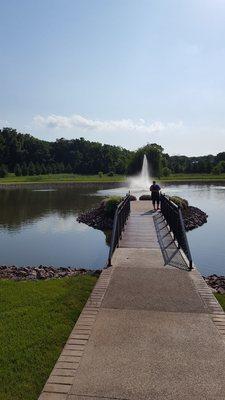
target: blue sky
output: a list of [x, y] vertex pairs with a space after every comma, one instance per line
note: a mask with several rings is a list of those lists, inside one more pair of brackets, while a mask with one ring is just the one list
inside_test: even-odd
[[171, 154], [200, 155], [225, 151], [225, 0], [39, 0], [0, 0], [1, 19], [0, 30], [0, 125], [13, 127], [43, 139], [52, 140], [60, 137], [71, 138], [82, 137], [134, 149], [149, 142], [158, 142]]

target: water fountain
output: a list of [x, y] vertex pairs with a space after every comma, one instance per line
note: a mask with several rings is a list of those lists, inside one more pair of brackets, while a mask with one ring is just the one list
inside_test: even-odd
[[130, 190], [132, 194], [149, 194], [149, 188], [152, 183], [152, 179], [150, 175], [150, 170], [148, 162], [146, 155], [144, 155], [143, 160], [142, 168], [140, 174], [137, 175], [128, 179], [129, 187]]
[[150, 172], [151, 171], [146, 155], [144, 155], [143, 160], [141, 172], [135, 176], [134, 176], [127, 178], [127, 185], [123, 187], [114, 188], [109, 190], [104, 190], [98, 191], [99, 194], [104, 195], [110, 196], [114, 195], [123, 196], [127, 193], [127, 189], [129, 189], [130, 193], [134, 195], [134, 196], [138, 198], [142, 195], [145, 194], [149, 195], [150, 193], [149, 189], [153, 181], [153, 179]]

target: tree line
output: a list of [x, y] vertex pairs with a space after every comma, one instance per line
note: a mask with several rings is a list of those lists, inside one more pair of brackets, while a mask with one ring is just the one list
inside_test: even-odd
[[118, 146], [104, 145], [100, 143], [87, 141], [83, 138], [68, 140], [63, 138], [59, 139], [54, 142], [49, 142], [37, 139], [28, 134], [22, 134], [11, 128], [3, 128], [0, 132], [0, 171], [1, 175], [7, 172], [15, 172], [16, 175], [27, 175], [64, 173], [88, 174], [109, 173], [122, 174], [126, 173], [127, 168], [132, 152]]
[[163, 148], [159, 145], [155, 143], [149, 144], [135, 151], [130, 151], [122, 147], [103, 144], [86, 140], [83, 138], [68, 140], [62, 138], [52, 142], [40, 140], [28, 134], [22, 134], [11, 128], [3, 128], [0, 132], [0, 177], [5, 176], [9, 172], [14, 173], [18, 176], [65, 173], [86, 174], [107, 174], [111, 175], [116, 174], [135, 174], [141, 170], [143, 159], [143, 155], [146, 154], [151, 168], [151, 174], [158, 177], [163, 176], [168, 176], [174, 173], [207, 173], [220, 174], [225, 172], [225, 152], [218, 153], [216, 156], [210, 155], [195, 157], [189, 157], [181, 155], [171, 156], [165, 153]]

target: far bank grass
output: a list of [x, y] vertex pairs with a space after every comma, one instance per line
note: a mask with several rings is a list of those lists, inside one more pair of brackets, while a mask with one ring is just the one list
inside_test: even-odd
[[[4, 178], [0, 178], [0, 184], [10, 185], [37, 184], [42, 184], [83, 183], [114, 183], [125, 182], [127, 178], [126, 176], [120, 175], [109, 176], [106, 174], [101, 177], [97, 175], [89, 175], [67, 174], [51, 174], [45, 175], [23, 176], [15, 176], [15, 174], [11, 173]], [[216, 175], [210, 174], [172, 174], [168, 177], [154, 178], [163, 182], [169, 182], [173, 183], [178, 182], [225, 182], [225, 174]]]
[[166, 177], [162, 177], [161, 176], [160, 181], [165, 182], [190, 182], [203, 182], [224, 181], [225, 183], [225, 173], [219, 175], [209, 174], [199, 174], [195, 173], [197, 174], [171, 174], [170, 176]]
[[15, 174], [11, 173], [4, 178], [0, 178], [0, 184], [12, 184], [35, 183], [57, 183], [84, 182], [88, 183], [89, 182], [94, 182], [98, 183], [105, 182], [120, 182], [125, 180], [125, 176], [121, 175], [108, 176], [107, 174], [100, 177], [97, 175], [89, 175], [67, 174], [49, 174], [45, 175], [23, 176], [15, 176]]
[[0, 360], [0, 400], [37, 400], [40, 393], [84, 305], [97, 279], [93, 276], [87, 275], [33, 282], [29, 281], [16, 282], [12, 281], [0, 281]]

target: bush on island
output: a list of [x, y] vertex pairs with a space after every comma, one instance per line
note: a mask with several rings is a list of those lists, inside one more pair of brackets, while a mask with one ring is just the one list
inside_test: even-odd
[[169, 197], [171, 201], [181, 208], [183, 210], [187, 210], [189, 205], [187, 200], [182, 198], [178, 196], [173, 196]]
[[114, 172], [112, 171], [110, 171], [107, 175], [110, 177], [114, 176]]
[[100, 171], [98, 173], [99, 178], [102, 178], [103, 177], [103, 173], [104, 172]]
[[139, 200], [151, 200], [151, 195], [143, 195], [139, 197]]
[[105, 213], [108, 217], [113, 218], [117, 207], [122, 200], [122, 197], [118, 196], [113, 196], [106, 199], [104, 201], [104, 207]]

